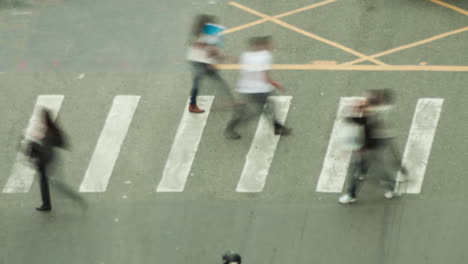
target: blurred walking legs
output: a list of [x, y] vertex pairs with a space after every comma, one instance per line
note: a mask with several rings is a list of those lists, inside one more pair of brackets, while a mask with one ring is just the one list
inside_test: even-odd
[[276, 115], [275, 106], [274, 102], [267, 99], [272, 93], [254, 93], [250, 94], [245, 94], [247, 104], [237, 106], [236, 111], [234, 111], [233, 117], [226, 127], [225, 132], [226, 137], [239, 140], [240, 136], [236, 130], [240, 126], [248, 122], [254, 118], [259, 116], [263, 112], [267, 118], [273, 129], [275, 134], [278, 135], [280, 134], [285, 135], [290, 133], [290, 130], [285, 127], [277, 120]]
[[218, 83], [220, 87], [223, 91], [228, 97], [231, 102], [234, 102], [234, 97], [228, 86], [227, 82], [220, 76], [219, 72], [210, 65], [205, 63], [197, 62], [191, 62], [193, 71], [193, 83], [190, 96], [190, 100], [189, 111], [195, 113], [202, 113], [205, 111], [198, 108], [196, 99], [199, 91], [199, 85], [202, 79], [207, 76], [211, 78]]

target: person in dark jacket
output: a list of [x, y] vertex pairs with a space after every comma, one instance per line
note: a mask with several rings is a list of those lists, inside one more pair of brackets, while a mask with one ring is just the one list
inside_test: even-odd
[[[391, 122], [391, 106], [393, 96], [389, 90], [370, 90], [365, 102], [356, 108], [360, 114], [356, 117], [348, 117], [347, 121], [354, 123], [362, 128], [363, 143], [360, 149], [353, 153], [353, 163], [350, 169], [349, 185], [346, 193], [340, 197], [339, 202], [345, 204], [355, 202], [357, 193], [361, 186], [370, 166], [378, 166], [379, 171], [377, 179], [384, 182], [385, 193], [384, 197], [389, 199], [401, 195], [395, 189], [396, 180], [392, 173], [394, 168], [401, 170], [403, 174], [407, 174], [405, 167], [401, 164], [401, 160], [396, 147], [393, 141], [395, 134]], [[393, 168], [389, 169], [385, 164], [384, 153], [388, 148], [392, 153], [392, 162]]]
[[[37, 121], [33, 129], [26, 135], [27, 141], [26, 153], [30, 158], [37, 170], [39, 178], [39, 182], [42, 201], [42, 205], [36, 209], [39, 211], [51, 211], [52, 207], [49, 184], [48, 170], [51, 164], [54, 160], [54, 148], [67, 148], [67, 143], [61, 130], [53, 120], [50, 112], [47, 108], [43, 108], [38, 111], [38, 116]], [[71, 198], [80, 202], [83, 207], [86, 207], [86, 204], [82, 198], [63, 183], [58, 181], [53, 181], [54, 187]]]

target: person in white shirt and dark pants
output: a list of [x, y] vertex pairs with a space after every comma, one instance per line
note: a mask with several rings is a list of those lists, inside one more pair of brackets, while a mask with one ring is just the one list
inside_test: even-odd
[[[272, 54], [271, 56], [272, 45], [270, 35], [263, 37], [255, 37], [248, 40], [252, 50], [243, 53], [240, 59], [240, 63], [243, 67], [240, 73], [240, 78], [237, 84], [236, 91], [244, 96], [247, 102], [236, 110], [233, 117], [225, 129], [225, 136], [232, 139], [238, 139], [242, 136], [235, 130], [240, 124], [244, 123], [261, 114], [264, 107], [266, 116], [270, 119], [275, 135], [285, 135], [289, 134], [291, 130], [282, 125], [275, 116], [274, 103], [266, 98], [274, 93], [275, 88], [284, 93], [285, 88], [279, 83], [272, 80], [269, 74], [272, 62]], [[252, 108], [250, 112], [248, 108]]]

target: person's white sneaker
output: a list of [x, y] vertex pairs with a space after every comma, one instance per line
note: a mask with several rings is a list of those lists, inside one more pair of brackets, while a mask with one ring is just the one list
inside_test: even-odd
[[392, 198], [401, 196], [401, 193], [394, 191], [386, 191], [384, 195], [384, 197], [388, 199], [392, 199]]
[[339, 202], [343, 204], [345, 204], [352, 203], [356, 201], [356, 198], [351, 196], [350, 194], [345, 194], [343, 195], [339, 198]]

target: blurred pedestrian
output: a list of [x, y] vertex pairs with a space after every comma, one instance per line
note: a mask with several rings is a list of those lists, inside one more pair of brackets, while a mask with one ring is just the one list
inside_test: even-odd
[[269, 72], [271, 68], [272, 60], [272, 56], [271, 51], [273, 47], [272, 41], [270, 36], [254, 37], [249, 40], [250, 47], [250, 51], [245, 52], [241, 55], [240, 62], [243, 67], [240, 72], [240, 78], [237, 84], [237, 92], [243, 95], [246, 101], [246, 104], [238, 106], [234, 114], [232, 119], [228, 124], [225, 130], [225, 136], [232, 139], [237, 139], [241, 138], [240, 134], [235, 130], [240, 124], [245, 123], [253, 118], [258, 116], [264, 111], [272, 126], [275, 135], [287, 135], [292, 131], [277, 120], [274, 102], [267, 100], [269, 96], [273, 94], [275, 88], [282, 92], [286, 92], [284, 86], [279, 83], [272, 80]]
[[[25, 135], [26, 155], [30, 158], [38, 173], [40, 189], [42, 201], [42, 205], [36, 209], [39, 211], [50, 211], [52, 207], [49, 184], [49, 175], [48, 170], [55, 157], [54, 148], [66, 148], [67, 144], [63, 132], [52, 119], [50, 111], [45, 108], [43, 108], [38, 111], [38, 115], [32, 129]], [[81, 197], [72, 191], [69, 187], [58, 181], [53, 183], [57, 188], [60, 191], [66, 194], [70, 197], [81, 202], [82, 205], [86, 205], [85, 204]]]
[[358, 104], [352, 106], [349, 115], [345, 117], [345, 121], [348, 122], [348, 126], [352, 129], [346, 136], [346, 142], [343, 142], [347, 151], [352, 150], [350, 166], [348, 172], [348, 188], [346, 193], [340, 197], [339, 202], [345, 204], [355, 202], [358, 190], [361, 186], [361, 182], [364, 178], [367, 171], [367, 165], [368, 165], [365, 154], [366, 147], [368, 144], [369, 137], [368, 114], [369, 116], [368, 107], [369, 101], [367, 99], [356, 103]]
[[219, 47], [223, 43], [220, 34], [225, 27], [216, 24], [216, 17], [209, 15], [203, 14], [196, 17], [192, 32], [190, 43], [188, 50], [187, 59], [190, 62], [193, 73], [193, 83], [190, 98], [190, 102], [188, 110], [193, 113], [203, 113], [204, 111], [197, 106], [197, 97], [199, 90], [200, 81], [206, 76], [210, 77], [214, 80], [218, 82], [220, 86], [228, 96], [233, 103], [234, 99], [228, 85], [220, 75], [214, 64], [217, 61], [232, 59], [232, 57], [222, 53]]
[[[382, 158], [389, 157], [390, 159], [390, 166], [388, 169], [395, 171], [401, 171], [404, 177], [401, 181], [407, 180], [408, 172], [402, 161], [402, 157], [395, 141], [396, 135], [395, 127], [396, 119], [394, 116], [394, 93], [389, 89], [381, 89], [373, 92], [377, 95], [375, 106], [373, 108], [374, 115], [373, 113], [370, 120], [373, 132], [371, 135], [374, 148]], [[389, 191], [386, 196], [388, 198], [392, 198], [392, 195]], [[389, 151], [391, 155], [386, 155]]]
[[[393, 99], [393, 93], [389, 90], [386, 89], [382, 90], [371, 90], [368, 94], [365, 104], [359, 106], [360, 112], [360, 116], [347, 118], [347, 120], [361, 126], [362, 135], [364, 140], [362, 146], [357, 153], [353, 153], [353, 162], [350, 168], [349, 175], [349, 181], [347, 193], [340, 197], [339, 201], [344, 204], [348, 203], [355, 202], [357, 193], [361, 186], [370, 166], [377, 168], [378, 172], [376, 179], [384, 183], [385, 192], [384, 197], [390, 199], [401, 194], [394, 190], [396, 184], [395, 173], [399, 170], [406, 175], [407, 171], [403, 165], [397, 148], [394, 141], [395, 134], [392, 121]], [[391, 166], [388, 166], [386, 160], [386, 150], [391, 152]]]
[[231, 252], [233, 251], [229, 251], [222, 255], [222, 258], [223, 264], [240, 264], [242, 263], [241, 256], [237, 253]]

